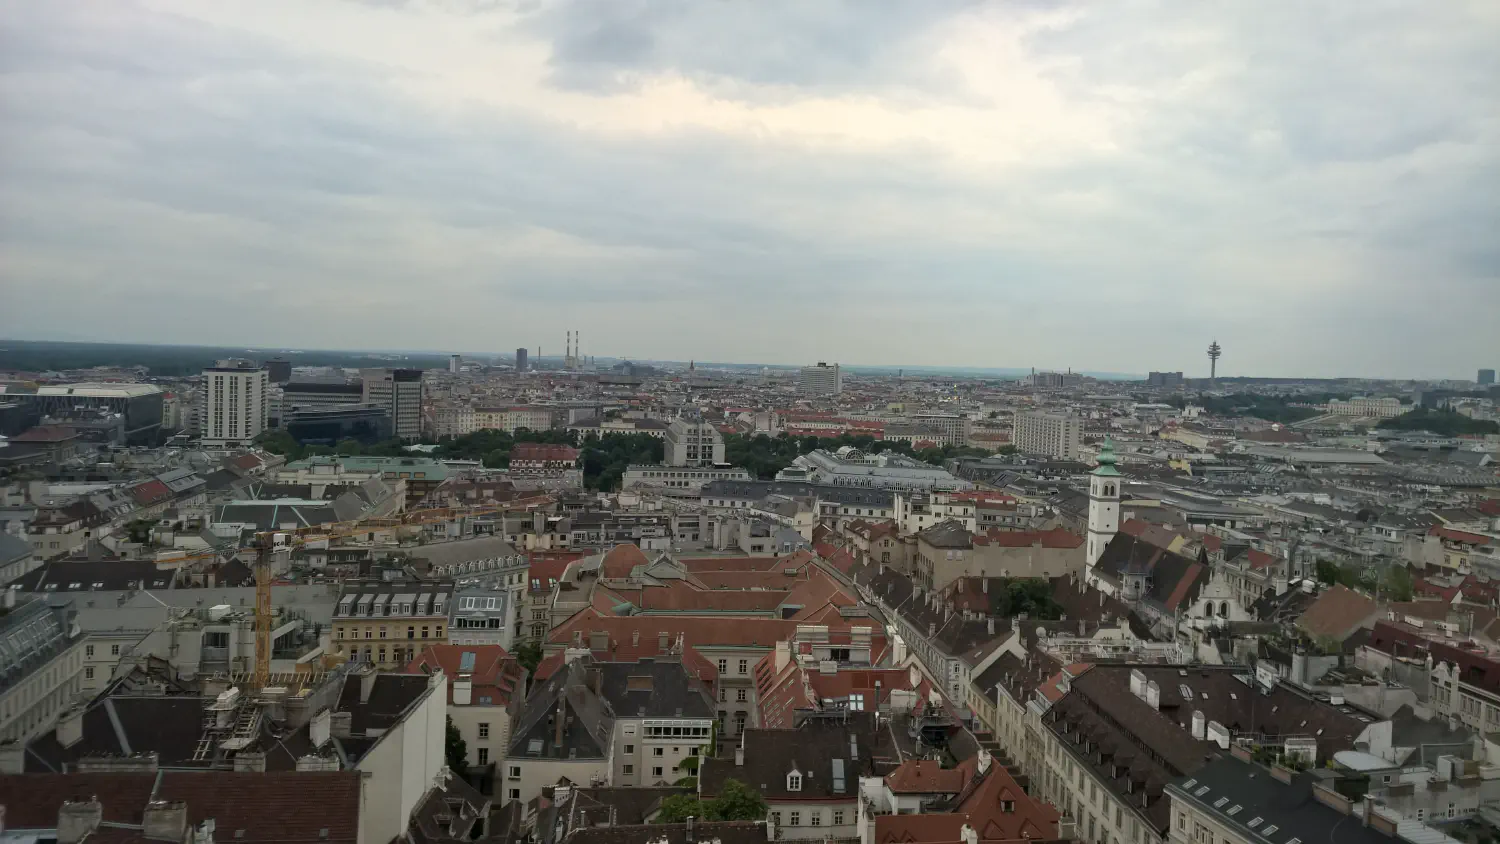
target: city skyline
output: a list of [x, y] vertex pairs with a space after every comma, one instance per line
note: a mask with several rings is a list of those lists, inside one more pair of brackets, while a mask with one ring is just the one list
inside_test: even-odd
[[1231, 10], [934, 2], [893, 3], [885, 16], [835, 4], [406, 4], [146, 1], [0, 4], [0, 44], [9, 56], [0, 170], [0, 336], [25, 339], [335, 348], [562, 347], [566, 330], [582, 332], [581, 354], [799, 365], [824, 360], [887, 368], [999, 366], [1207, 376], [1206, 343], [1223, 344], [1219, 376], [1466, 378], [1497, 363], [1500, 263], [1490, 241], [1500, 204], [1483, 186], [1500, 178], [1500, 97], [1485, 74], [1500, 12], [1489, 3], [1382, 9], [1276, 8], [1246, 18]]

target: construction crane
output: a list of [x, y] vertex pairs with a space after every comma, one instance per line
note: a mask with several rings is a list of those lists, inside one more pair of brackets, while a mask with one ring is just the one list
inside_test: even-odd
[[[540, 503], [534, 498], [528, 498], [502, 505], [453, 508], [430, 508], [409, 512], [398, 518], [382, 518], [299, 528], [292, 531], [263, 531], [255, 534], [251, 545], [236, 552], [254, 552], [255, 612], [255, 655], [253, 687], [256, 692], [264, 689], [269, 683], [272, 648], [272, 572], [271, 554], [273, 550], [290, 550], [304, 544], [309, 538], [334, 539], [369, 531], [373, 527], [395, 527], [425, 524], [455, 518], [508, 512], [514, 510], [528, 510]], [[217, 558], [221, 552], [216, 552], [172, 558], [173, 562]], [[389, 522], [394, 524], [370, 525], [370, 521]]]

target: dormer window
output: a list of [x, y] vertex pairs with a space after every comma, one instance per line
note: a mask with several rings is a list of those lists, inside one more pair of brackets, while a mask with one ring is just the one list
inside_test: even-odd
[[795, 770], [787, 775], [787, 790], [790, 792], [800, 792], [802, 788], [802, 775]]

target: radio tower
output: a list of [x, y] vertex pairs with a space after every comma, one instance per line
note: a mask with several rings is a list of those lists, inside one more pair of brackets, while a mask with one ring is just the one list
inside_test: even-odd
[[1216, 381], [1216, 364], [1222, 353], [1220, 345], [1214, 340], [1208, 348], [1207, 353], [1211, 363], [1211, 381]]

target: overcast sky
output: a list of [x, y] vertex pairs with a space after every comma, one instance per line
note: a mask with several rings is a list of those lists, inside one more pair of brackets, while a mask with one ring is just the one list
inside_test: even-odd
[[580, 329], [587, 354], [753, 362], [1003, 366], [1204, 373], [1209, 341], [1224, 345], [1220, 373], [1469, 377], [1500, 357], [1500, 2], [989, 3], [882, 0], [411, 0], [0, 0], [0, 337], [478, 351], [561, 349], [566, 329]]

